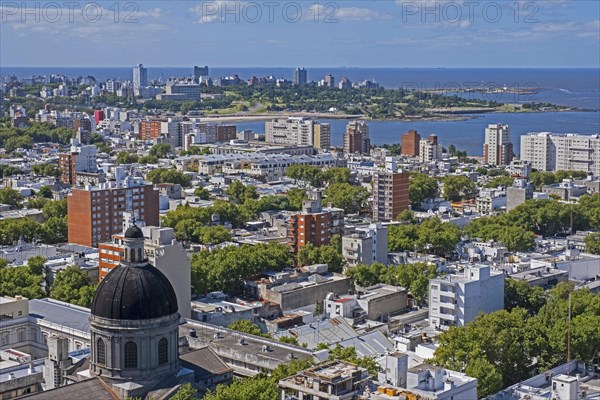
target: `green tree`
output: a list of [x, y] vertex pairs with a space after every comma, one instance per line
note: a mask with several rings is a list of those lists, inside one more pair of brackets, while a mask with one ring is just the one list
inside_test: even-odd
[[48, 219], [54, 217], [62, 218], [67, 216], [67, 199], [56, 201], [51, 201], [47, 202], [43, 205], [42, 210], [44, 218]]
[[242, 380], [235, 380], [229, 385], [218, 385], [215, 391], [207, 393], [203, 399], [206, 400], [272, 400], [280, 397], [280, 392], [278, 386], [278, 382], [303, 370], [309, 368], [312, 364], [310, 360], [295, 360], [291, 362], [280, 364], [268, 377], [265, 373], [261, 373], [251, 378], [247, 378]]
[[324, 192], [327, 201], [331, 202], [334, 207], [343, 209], [346, 213], [351, 214], [358, 213], [362, 208], [369, 196], [368, 192], [364, 187], [358, 186], [353, 186], [347, 183], [335, 183], [328, 186], [328, 187]]
[[44, 197], [29, 197], [27, 200], [27, 208], [32, 209], [42, 209], [45, 204], [47, 204], [50, 200]]
[[214, 245], [219, 244], [225, 242], [231, 241], [230, 231], [222, 226], [216, 225], [218, 226], [203, 226], [198, 228], [194, 231], [193, 235], [198, 238], [198, 243], [209, 245]]
[[177, 391], [174, 396], [170, 397], [171, 400], [190, 400], [199, 399], [198, 390], [193, 387], [192, 387], [190, 383], [186, 383], [186, 384], [181, 385]]
[[494, 393], [502, 388], [523, 380], [529, 376], [529, 367], [534, 356], [533, 348], [530, 342], [527, 321], [527, 311], [517, 308], [510, 313], [503, 310], [488, 314], [482, 314], [464, 327], [453, 327], [439, 336], [440, 345], [434, 353], [434, 363], [443, 367], [466, 373], [468, 367], [470, 375], [478, 379], [478, 397], [484, 397]]
[[202, 200], [209, 200], [210, 198], [210, 193], [207, 189], [202, 187], [195, 188], [194, 195], [198, 197]]
[[278, 340], [283, 343], [289, 344], [297, 346], [301, 346], [300, 345], [296, 337], [290, 336], [283, 336], [278, 339]]
[[526, 281], [507, 278], [509, 279], [505, 279], [504, 301], [506, 310], [511, 311], [515, 308], [519, 307], [528, 311], [532, 316], [537, 314], [546, 301], [544, 290], [538, 286], [530, 286]]
[[417, 303], [422, 303], [427, 296], [428, 290], [429, 280], [438, 276], [439, 272], [435, 265], [424, 263], [417, 263], [393, 266], [388, 266], [378, 263], [374, 263], [371, 265], [359, 265], [346, 269], [345, 273], [353, 283], [366, 287], [379, 283], [383, 283], [408, 288], [413, 295]]
[[43, 275], [44, 273], [46, 258], [45, 258], [41, 256], [36, 256], [29, 258], [27, 261], [27, 267], [29, 268], [29, 272], [33, 275]]
[[420, 208], [425, 201], [436, 198], [439, 192], [439, 188], [437, 179], [421, 173], [411, 174], [409, 184], [409, 196], [410, 202], [413, 208]]
[[595, 233], [588, 234], [584, 239], [586, 251], [589, 253], [600, 255], [600, 232], [593, 232]]
[[159, 158], [153, 155], [147, 155], [139, 158], [137, 162], [140, 164], [145, 164], [143, 165], [151, 164], [155, 164], [159, 162]]
[[305, 190], [297, 188], [292, 188], [287, 191], [286, 196], [287, 197], [290, 211], [296, 211], [301, 210], [303, 201], [308, 199], [308, 197]]
[[292, 260], [288, 245], [274, 243], [255, 245], [228, 246], [210, 251], [204, 251], [193, 254], [191, 263], [192, 271], [192, 282], [194, 293], [200, 294], [218, 290], [231, 294], [241, 294], [243, 280], [249, 277], [256, 276], [266, 271], [280, 271], [292, 265]]
[[463, 175], [452, 175], [450, 176], [446, 176], [443, 181], [444, 185], [443, 193], [445, 198], [450, 201], [460, 201], [460, 200], [473, 198], [477, 192], [477, 188], [474, 182], [465, 176]]
[[51, 199], [53, 196], [51, 188], [48, 186], [42, 186], [39, 190], [38, 192], [38, 196], [48, 199]]
[[416, 222], [415, 217], [415, 213], [409, 210], [403, 210], [396, 218], [398, 221], [403, 222], [410, 223], [414, 223]]
[[65, 270], [61, 271], [57, 274], [50, 293], [50, 297], [58, 300], [86, 307], [90, 307], [92, 302], [96, 287], [96, 285], [92, 285], [86, 272], [76, 266], [68, 266]]
[[43, 279], [44, 279], [42, 275], [32, 274], [28, 266], [16, 267], [6, 267], [0, 268], [0, 296], [8, 296], [13, 297], [17, 295], [23, 296], [29, 299], [33, 299], [42, 298], [46, 295], [42, 288]]
[[593, 230], [600, 231], [600, 194], [595, 194], [593, 195], [584, 195], [579, 198], [578, 209], [585, 217], [587, 223]]
[[363, 264], [359, 264], [347, 269], [344, 274], [348, 276], [353, 283], [363, 287], [368, 287], [383, 282], [387, 268], [384, 264], [378, 263], [377, 262], [370, 265]]
[[20, 207], [21, 202], [23, 201], [23, 197], [18, 191], [13, 189], [9, 187], [4, 188], [0, 189], [0, 204], [6, 204], [12, 207]]
[[247, 320], [236, 320], [229, 325], [228, 328], [237, 331], [257, 336], [268, 337], [266, 338], [271, 338], [271, 335], [267, 333], [263, 333], [259, 326]]
[[330, 168], [322, 172], [322, 180], [330, 185], [336, 183], [351, 183], [351, 174], [349, 168], [333, 167], [335, 168]]
[[337, 359], [353, 363], [367, 369], [372, 376], [377, 376], [379, 369], [379, 364], [371, 357], [358, 357], [355, 347], [352, 346], [343, 348], [340, 344], [336, 344], [336, 345], [330, 352], [329, 359], [332, 360]]
[[45, 238], [45, 233], [44, 226], [28, 218], [21, 218], [17, 219], [7, 219], [0, 221], [0, 244], [11, 245], [13, 244], [22, 237], [26, 241], [30, 242], [35, 240], [39, 240], [43, 241]]
[[167, 143], [160, 143], [155, 145], [150, 149], [149, 154], [150, 155], [159, 158], [166, 158], [173, 151], [171, 145]]
[[117, 154], [116, 159], [116, 163], [121, 165], [122, 164], [130, 164], [137, 163], [139, 159], [137, 155], [127, 151], [122, 151]]
[[314, 316], [321, 316], [324, 312], [324, 305], [322, 301], [320, 301], [315, 304]]
[[335, 246], [327, 245], [316, 247], [311, 243], [307, 243], [305, 246], [301, 247], [298, 253], [298, 262], [302, 265], [327, 264], [329, 272], [342, 272], [345, 261], [340, 251]]
[[191, 177], [179, 171], [172, 169], [153, 169], [148, 173], [147, 178], [149, 180], [154, 184], [162, 183], [166, 183], [179, 184], [184, 187], [188, 187], [191, 186]]
[[7, 153], [11, 153], [18, 149], [31, 149], [33, 146], [33, 141], [30, 136], [24, 135], [26, 136], [17, 136], [9, 137], [4, 143], [4, 148]]
[[311, 186], [316, 187], [321, 187], [323, 183], [323, 173], [319, 167], [309, 165], [301, 164], [295, 164], [288, 167], [285, 175], [297, 182], [300, 181]]
[[31, 173], [32, 171], [35, 175], [42, 176], [53, 176], [55, 177], [60, 176], [60, 170], [59, 170], [57, 165], [55, 164], [44, 163], [42, 164], [35, 164], [31, 166]]
[[68, 223], [66, 215], [65, 217], [51, 217], [46, 220], [42, 227], [42, 238], [45, 243], [50, 244], [54, 244], [64, 242], [67, 240], [68, 234]]
[[550, 184], [557, 183], [556, 176], [552, 172], [536, 171], [530, 174], [529, 180], [532, 185], [534, 185], [537, 190], [541, 190], [544, 185], [548, 185]]
[[244, 204], [247, 200], [252, 199], [258, 199], [259, 195], [257, 194], [255, 186], [245, 186], [242, 182], [235, 180], [237, 181], [233, 181], [225, 191], [225, 193], [230, 201], [236, 204]]
[[419, 227], [417, 237], [417, 247], [420, 251], [441, 256], [444, 256], [450, 253], [454, 250], [456, 245], [461, 239], [461, 231], [457, 226], [451, 223], [442, 222], [439, 218], [429, 218], [422, 222]]
[[466, 365], [465, 372], [469, 377], [477, 377], [478, 381], [477, 389], [478, 397], [482, 398], [490, 394], [496, 393], [503, 389], [503, 378], [501, 372], [490, 362], [486, 358], [480, 357], [476, 357]]
[[514, 180], [515, 179], [509, 176], [499, 176], [492, 179], [484, 185], [487, 188], [508, 187], [512, 185]]
[[6, 165], [2, 164], [1, 166], [0, 164], [0, 176], [5, 177], [13, 176], [16, 175], [20, 175], [24, 173], [25, 172], [16, 167], [10, 165]]

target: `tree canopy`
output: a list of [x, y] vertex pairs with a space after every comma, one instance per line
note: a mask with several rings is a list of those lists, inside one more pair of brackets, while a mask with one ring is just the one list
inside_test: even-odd
[[477, 188], [474, 182], [467, 177], [463, 175], [452, 175], [446, 176], [443, 180], [443, 184], [444, 186], [443, 191], [444, 197], [448, 200], [453, 202], [458, 201], [465, 199], [469, 199], [474, 198], [477, 193]]
[[174, 169], [169, 169], [160, 168], [151, 170], [148, 174], [146, 178], [154, 184], [162, 183], [166, 183], [179, 184], [184, 187], [189, 187], [191, 184], [191, 177], [181, 172]]
[[412, 208], [417, 209], [421, 207], [425, 201], [436, 198], [439, 192], [439, 188], [437, 179], [421, 173], [414, 173], [416, 174], [411, 174], [409, 182], [409, 197]]
[[369, 192], [364, 187], [351, 185], [347, 183], [333, 183], [327, 187], [324, 193], [326, 197], [326, 201], [331, 202], [334, 207], [343, 209], [346, 213], [351, 214], [357, 213], [361, 210], [369, 196]]
[[445, 256], [454, 251], [455, 247], [461, 239], [461, 230], [455, 225], [451, 223], [442, 222], [439, 218], [435, 217], [424, 220], [421, 224], [413, 223], [405, 225], [394, 225], [389, 228], [388, 239], [388, 248], [390, 252], [405, 251], [417, 251], [441, 256]]
[[379, 263], [374, 263], [370, 265], [360, 264], [347, 269], [345, 273], [350, 279], [354, 283], [360, 286], [366, 287], [381, 283], [404, 287], [410, 290], [414, 297], [417, 303], [422, 303], [426, 298], [428, 294], [428, 290], [429, 280], [440, 275], [436, 265], [424, 263], [416, 263], [410, 264], [389, 266]]
[[167, 143], [160, 143], [151, 147], [149, 151], [149, 155], [152, 156], [159, 158], [164, 158], [168, 156], [173, 150], [171, 145]]
[[586, 251], [593, 254], [600, 255], [600, 232], [595, 232], [586, 236], [584, 240], [585, 246]]
[[71, 265], [57, 274], [52, 286], [50, 293], [50, 297], [59, 300], [86, 307], [90, 307], [94, 296], [97, 285], [91, 283], [87, 272], [76, 266]]
[[215, 391], [208, 392], [202, 400], [272, 400], [280, 397], [280, 392], [278, 386], [279, 380], [284, 379], [310, 367], [313, 363], [309, 360], [295, 360], [288, 363], [280, 364], [268, 377], [265, 373], [261, 373], [253, 377], [240, 380], [235, 380], [229, 385], [218, 385]]
[[[443, 367], [463, 372], [478, 379], [478, 396], [482, 397], [497, 392], [503, 388], [528, 378], [532, 367], [536, 366], [542, 370], [548, 369], [566, 362], [567, 355], [568, 311], [568, 298], [570, 292], [572, 298], [571, 317], [571, 358], [589, 362], [599, 350], [600, 338], [600, 296], [583, 289], [574, 291], [572, 284], [562, 283], [545, 294], [545, 303], [534, 316], [530, 311], [538, 307], [541, 302], [532, 291], [525, 298], [513, 297], [509, 298], [509, 307], [517, 306], [508, 311], [503, 310], [488, 314], [482, 314], [464, 327], [452, 327], [446, 332], [439, 336], [440, 345], [436, 351], [433, 361]], [[529, 305], [532, 309], [519, 308], [523, 304]], [[510, 284], [509, 293], [518, 285]]]
[[243, 280], [266, 271], [280, 271], [291, 266], [292, 260], [288, 245], [271, 243], [256, 245], [228, 246], [210, 251], [203, 251], [193, 254], [191, 263], [192, 271], [192, 285], [195, 293], [199, 294], [219, 290], [232, 294], [241, 294]]
[[271, 338], [271, 335], [267, 333], [263, 333], [260, 327], [252, 322], [248, 320], [237, 320], [228, 325], [228, 328], [237, 331], [257, 336], [263, 336], [261, 337]]
[[137, 163], [139, 159], [139, 158], [136, 154], [126, 151], [122, 151], [117, 154], [116, 159], [116, 163], [119, 164], [130, 164]]
[[256, 190], [256, 187], [251, 185], [247, 186], [241, 182], [236, 180], [237, 181], [233, 181], [225, 191], [225, 193], [228, 197], [229, 201], [234, 203], [238, 205], [243, 204], [248, 200], [255, 200], [259, 198], [259, 196]]
[[5, 260], [0, 260], [3, 265], [0, 265], [0, 296], [8, 296], [13, 297], [17, 295], [23, 296], [30, 299], [44, 298], [46, 294], [42, 287], [44, 279], [42, 274], [35, 274], [31, 273], [32, 268], [28, 266], [10, 267], [6, 266]]
[[9, 187], [4, 188], [0, 189], [0, 204], [5, 204], [9, 205], [14, 208], [18, 208], [23, 200], [24, 199], [20, 192], [16, 190]]
[[298, 261], [301, 266], [320, 264], [328, 264], [328, 270], [331, 272], [335, 272], [339, 273], [342, 272], [345, 262], [340, 250], [334, 245], [324, 245], [316, 247], [311, 243], [307, 243], [306, 245], [301, 247], [298, 253]]

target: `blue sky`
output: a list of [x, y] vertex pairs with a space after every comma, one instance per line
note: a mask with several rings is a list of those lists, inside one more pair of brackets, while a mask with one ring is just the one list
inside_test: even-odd
[[120, 2], [118, 12], [114, 2], [49, 2], [25, 3], [0, 0], [0, 66], [127, 66], [139, 63], [149, 66], [188, 66], [192, 65], [231, 66], [386, 67], [600, 67], [600, 0], [496, 0], [427, 0], [347, 1], [160, 1]]

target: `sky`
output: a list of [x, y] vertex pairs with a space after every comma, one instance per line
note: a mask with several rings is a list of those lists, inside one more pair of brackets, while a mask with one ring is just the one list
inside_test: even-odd
[[425, 67], [467, 68], [472, 67], [499, 67], [600, 68], [600, 0], [462, 0], [280, 1], [186, 1], [90, 2], [65, 0], [28, 2], [0, 0], [0, 66], [22, 66], [33, 67], [74, 66], [97, 67], [128, 66], [141, 63], [147, 66], [173, 66], [208, 65], [212, 67]]

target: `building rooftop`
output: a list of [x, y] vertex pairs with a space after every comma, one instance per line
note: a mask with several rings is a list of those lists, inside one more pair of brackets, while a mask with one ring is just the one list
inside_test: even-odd
[[586, 364], [576, 360], [570, 362], [559, 366], [509, 387], [493, 395], [487, 397], [486, 400], [507, 400], [518, 399], [541, 400], [549, 400], [559, 398], [553, 392], [553, 380], [557, 380], [565, 383], [573, 383], [577, 388], [577, 398], [583, 400], [596, 400], [600, 399], [600, 379], [597, 374], [591, 373], [588, 370]]
[[[200, 348], [208, 346], [220, 356], [227, 355], [227, 358], [236, 358], [241, 362], [250, 362], [264, 365], [286, 363], [291, 360], [312, 358], [312, 351], [304, 348], [271, 340], [261, 337], [243, 333], [209, 324], [187, 319], [185, 323], [180, 325], [179, 334], [180, 339], [186, 340], [191, 348]], [[238, 373], [247, 374], [242, 367], [235, 368]]]
[[99, 378], [92, 378], [80, 382], [37, 393], [22, 397], [20, 399], [35, 400], [74, 400], [83, 399], [106, 400], [112, 400], [119, 399], [115, 392], [110, 389], [108, 385]]
[[77, 330], [89, 334], [89, 325], [90, 309], [48, 298], [44, 299], [35, 299], [29, 301], [29, 312], [30, 316], [44, 322], [52, 325], [65, 327], [71, 330]]
[[358, 333], [349, 325], [343, 317], [336, 316], [336, 317], [296, 327], [288, 330], [275, 333], [275, 337], [291, 336], [296, 338], [299, 343], [305, 343], [308, 349], [315, 349], [319, 343], [333, 344], [342, 342], [346, 340], [358, 337]]

